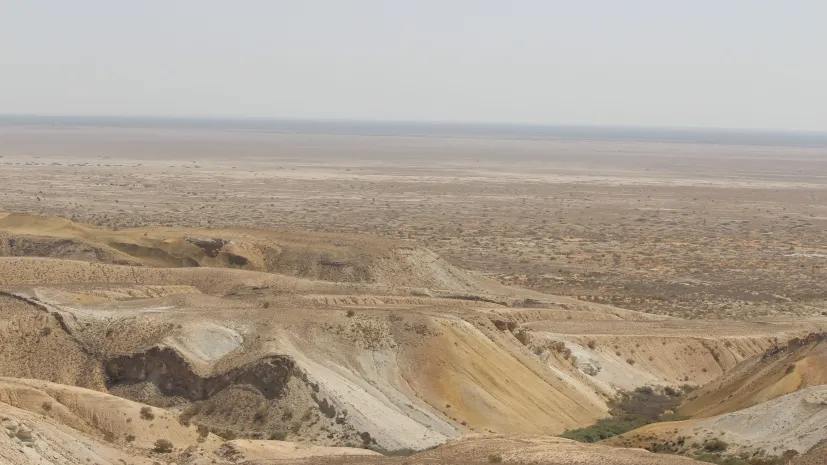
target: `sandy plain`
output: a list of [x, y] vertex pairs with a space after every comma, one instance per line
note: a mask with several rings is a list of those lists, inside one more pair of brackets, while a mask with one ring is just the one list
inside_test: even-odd
[[[0, 459], [10, 463], [177, 463], [484, 463], [623, 464], [696, 463], [721, 439], [728, 444], [713, 454], [720, 463], [775, 464], [796, 456], [817, 460], [827, 439], [824, 353], [827, 340], [827, 232], [827, 158], [824, 149], [747, 145], [477, 137], [301, 134], [252, 131], [0, 125], [0, 434]], [[655, 422], [594, 446], [556, 437], [611, 417], [623, 394], [672, 396], [681, 416], [658, 410]], [[791, 417], [809, 418], [790, 432]], [[173, 441], [167, 451], [156, 442], [165, 437]]]
[[681, 143], [301, 134], [230, 131], [5, 126], [0, 131], [0, 210], [50, 214], [111, 228], [160, 225], [198, 227], [242, 226], [364, 233], [403, 240], [432, 249], [453, 264], [482, 272], [500, 282], [640, 311], [693, 318], [730, 318], [821, 313], [827, 296], [823, 283], [827, 277], [827, 157], [823, 148], [722, 145]]

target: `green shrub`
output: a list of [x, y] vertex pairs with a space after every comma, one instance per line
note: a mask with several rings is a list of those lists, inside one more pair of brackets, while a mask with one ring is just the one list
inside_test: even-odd
[[529, 333], [525, 330], [524, 329], [520, 329], [515, 335], [518, 341], [524, 345], [528, 345], [531, 341], [531, 337]]
[[180, 424], [185, 426], [189, 426], [192, 418], [198, 414], [201, 408], [196, 404], [190, 404], [180, 414], [178, 419]]
[[253, 421], [256, 423], [262, 423], [266, 420], [267, 416], [267, 411], [266, 407], [261, 407], [263, 408], [259, 408], [254, 414], [253, 417]]
[[716, 438], [717, 439], [710, 440], [704, 443], [703, 447], [705, 451], [712, 452], [723, 452], [728, 448], [728, 444], [724, 441]]
[[162, 439], [157, 439], [154, 444], [153, 451], [157, 453], [169, 453], [173, 451], [173, 445], [170, 440]]
[[196, 427], [196, 428], [200, 438], [206, 438], [209, 434], [210, 431], [208, 427], [204, 425], [198, 425]]
[[673, 421], [679, 419], [678, 415], [672, 414], [664, 415], [667, 410], [674, 411], [683, 399], [682, 395], [671, 396], [660, 394], [650, 387], [640, 387], [634, 391], [621, 394], [611, 405], [611, 418], [601, 419], [595, 424], [588, 427], [565, 432], [560, 436], [582, 442], [593, 443], [616, 436], [649, 424], [661, 421]]
[[153, 420], [155, 417], [153, 412], [151, 408], [147, 406], [140, 408], [140, 417], [145, 420]]

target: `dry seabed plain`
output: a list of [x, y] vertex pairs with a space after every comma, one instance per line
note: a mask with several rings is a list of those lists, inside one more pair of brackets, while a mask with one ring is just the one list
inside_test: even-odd
[[[699, 459], [733, 464], [822, 463], [827, 432], [827, 303], [827, 232], [827, 157], [817, 149], [593, 141], [472, 139], [311, 135], [179, 130], [1, 127], [0, 136], [0, 398], [0, 464], [407, 463], [688, 464]], [[593, 445], [556, 437], [615, 416], [628, 393], [675, 401], [677, 408], [655, 413], [655, 422]]]

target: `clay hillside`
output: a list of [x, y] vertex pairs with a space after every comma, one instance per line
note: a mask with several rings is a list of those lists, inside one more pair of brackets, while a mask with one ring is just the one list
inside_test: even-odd
[[[0, 435], [0, 459], [9, 464], [222, 463], [435, 463], [692, 464], [691, 458], [713, 439], [727, 442], [727, 452], [768, 459], [802, 453], [827, 437], [827, 400], [823, 333], [827, 320], [819, 317], [725, 322], [659, 316], [507, 286], [449, 264], [431, 251], [369, 236], [246, 229], [217, 230], [160, 228], [106, 230], [64, 219], [5, 213], [0, 220], [0, 407], [5, 435]], [[631, 391], [671, 398], [685, 420], [675, 423], [658, 422], [595, 446], [560, 437], [612, 420], [620, 398]]]

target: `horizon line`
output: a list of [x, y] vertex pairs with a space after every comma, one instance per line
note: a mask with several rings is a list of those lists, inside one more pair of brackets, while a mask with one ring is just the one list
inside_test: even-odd
[[512, 121], [435, 120], [417, 119], [381, 119], [359, 118], [309, 117], [217, 115], [199, 115], [195, 116], [179, 115], [162, 115], [144, 114], [140, 115], [49, 113], [0, 113], [0, 124], [8, 119], [17, 118], [24, 119], [29, 118], [42, 119], [49, 118], [88, 119], [135, 120], [205, 121], [220, 122], [224, 121], [249, 122], [292, 122], [321, 123], [351, 123], [432, 125], [436, 126], [519, 127], [569, 129], [640, 129], [657, 130], [726, 132], [779, 134], [822, 135], [827, 136], [827, 130], [735, 127], [727, 126], [678, 125], [582, 123], [578, 122], [564, 123]]

